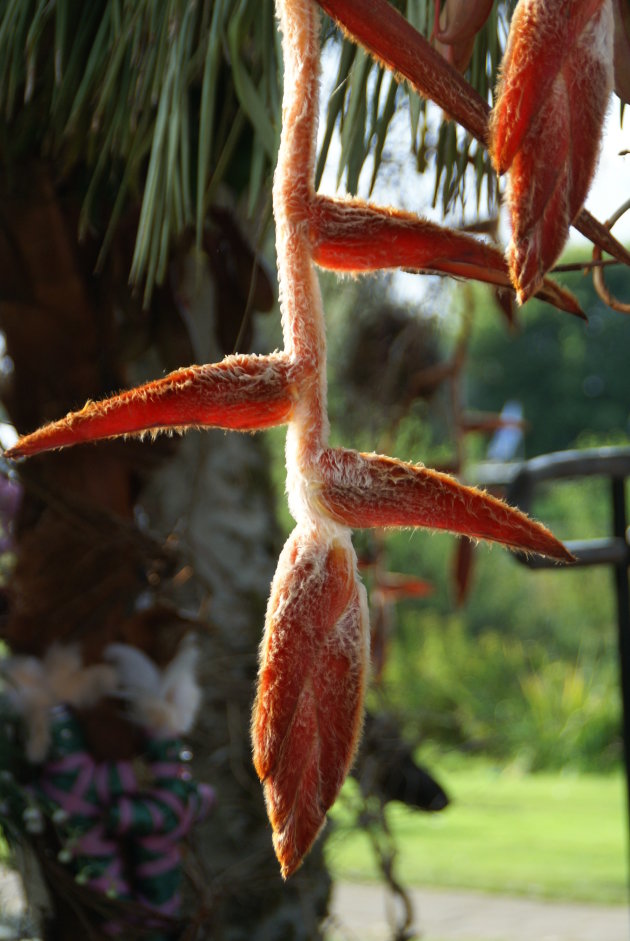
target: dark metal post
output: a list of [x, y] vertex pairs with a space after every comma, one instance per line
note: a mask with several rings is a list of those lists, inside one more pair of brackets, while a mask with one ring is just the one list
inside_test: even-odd
[[[617, 605], [618, 645], [621, 693], [625, 769], [626, 775], [626, 794], [628, 818], [630, 822], [630, 590], [628, 580], [628, 555], [614, 566], [614, 571]], [[614, 536], [627, 542], [627, 520], [624, 478], [613, 477], [611, 481], [612, 487], [612, 499]]]

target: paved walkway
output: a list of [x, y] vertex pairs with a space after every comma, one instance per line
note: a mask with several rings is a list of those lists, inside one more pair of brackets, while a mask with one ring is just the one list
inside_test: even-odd
[[[630, 937], [630, 916], [627, 908], [602, 906], [582, 903], [564, 903], [484, 894], [475, 892], [431, 889], [411, 889], [410, 894], [415, 915], [414, 924], [418, 937], [424, 941], [627, 941]], [[336, 886], [332, 907], [333, 919], [331, 938], [347, 941], [391, 941], [392, 932], [387, 910], [387, 896], [382, 885], [342, 884]]]
[[[430, 889], [411, 889], [410, 895], [414, 911], [416, 936], [423, 941], [627, 941], [630, 937], [630, 917], [626, 908], [573, 903], [548, 902], [540, 900], [491, 895], [473, 892]], [[392, 941], [392, 931], [388, 910], [388, 895], [381, 884], [339, 884], [335, 886], [328, 936], [332, 941]], [[19, 941], [31, 935], [23, 918], [23, 897], [19, 880], [12, 871], [0, 867], [0, 941]]]

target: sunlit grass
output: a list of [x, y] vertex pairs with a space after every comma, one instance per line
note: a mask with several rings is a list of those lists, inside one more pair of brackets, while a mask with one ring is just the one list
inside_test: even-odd
[[[486, 891], [617, 904], [627, 901], [627, 830], [623, 779], [621, 773], [607, 776], [554, 774], [523, 775], [514, 770], [499, 770], [482, 761], [438, 773], [453, 800], [447, 811], [431, 816], [411, 811], [397, 803], [389, 805], [387, 819], [398, 849], [396, 873], [403, 884], [476, 889]], [[371, 880], [379, 878], [376, 862], [367, 835], [350, 827], [359, 801], [355, 784], [351, 783], [332, 815], [336, 828], [327, 842], [328, 860], [336, 879]]]

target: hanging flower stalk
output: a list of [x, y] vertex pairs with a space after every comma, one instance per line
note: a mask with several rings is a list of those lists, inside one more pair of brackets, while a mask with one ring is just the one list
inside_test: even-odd
[[353, 201], [331, 201], [316, 196], [313, 189], [316, 130], [318, 114], [319, 13], [313, 0], [277, 0], [285, 63], [283, 123], [273, 194], [284, 351], [268, 356], [231, 356], [216, 364], [191, 367], [76, 412], [21, 439], [8, 455], [16, 457], [99, 438], [196, 426], [251, 431], [287, 423], [286, 461], [289, 504], [296, 525], [283, 550], [271, 588], [260, 655], [259, 685], [252, 721], [254, 763], [264, 788], [276, 852], [285, 878], [297, 868], [316, 837], [352, 763], [360, 733], [369, 654], [367, 602], [351, 540], [351, 528], [424, 526], [494, 541], [528, 552], [537, 552], [566, 563], [572, 557], [546, 528], [486, 493], [461, 485], [453, 477], [387, 457], [328, 446], [325, 320], [315, 262], [347, 271], [410, 263], [409, 254], [425, 233], [421, 266], [467, 276], [488, 257], [488, 249], [467, 236], [427, 227], [422, 221]]

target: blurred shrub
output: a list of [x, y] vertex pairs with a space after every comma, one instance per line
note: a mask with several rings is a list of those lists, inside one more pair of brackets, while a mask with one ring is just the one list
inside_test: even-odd
[[620, 732], [619, 695], [615, 672], [600, 665], [596, 673], [580, 664], [561, 661], [549, 661], [542, 664], [538, 672], [527, 674], [521, 678], [520, 684], [525, 706], [521, 719], [521, 729], [515, 727], [513, 737], [524, 743], [529, 765], [533, 770], [575, 767], [581, 770], [607, 770], [620, 761], [622, 749]]
[[516, 762], [525, 770], [559, 769], [569, 767], [581, 770], [608, 770], [621, 760], [619, 695], [615, 670], [610, 665], [552, 658], [540, 642], [525, 642], [490, 629], [471, 638], [460, 615], [442, 618], [434, 613], [425, 614], [412, 646], [401, 643], [393, 648], [386, 677], [387, 691], [415, 737], [453, 747], [482, 752], [504, 762]]

